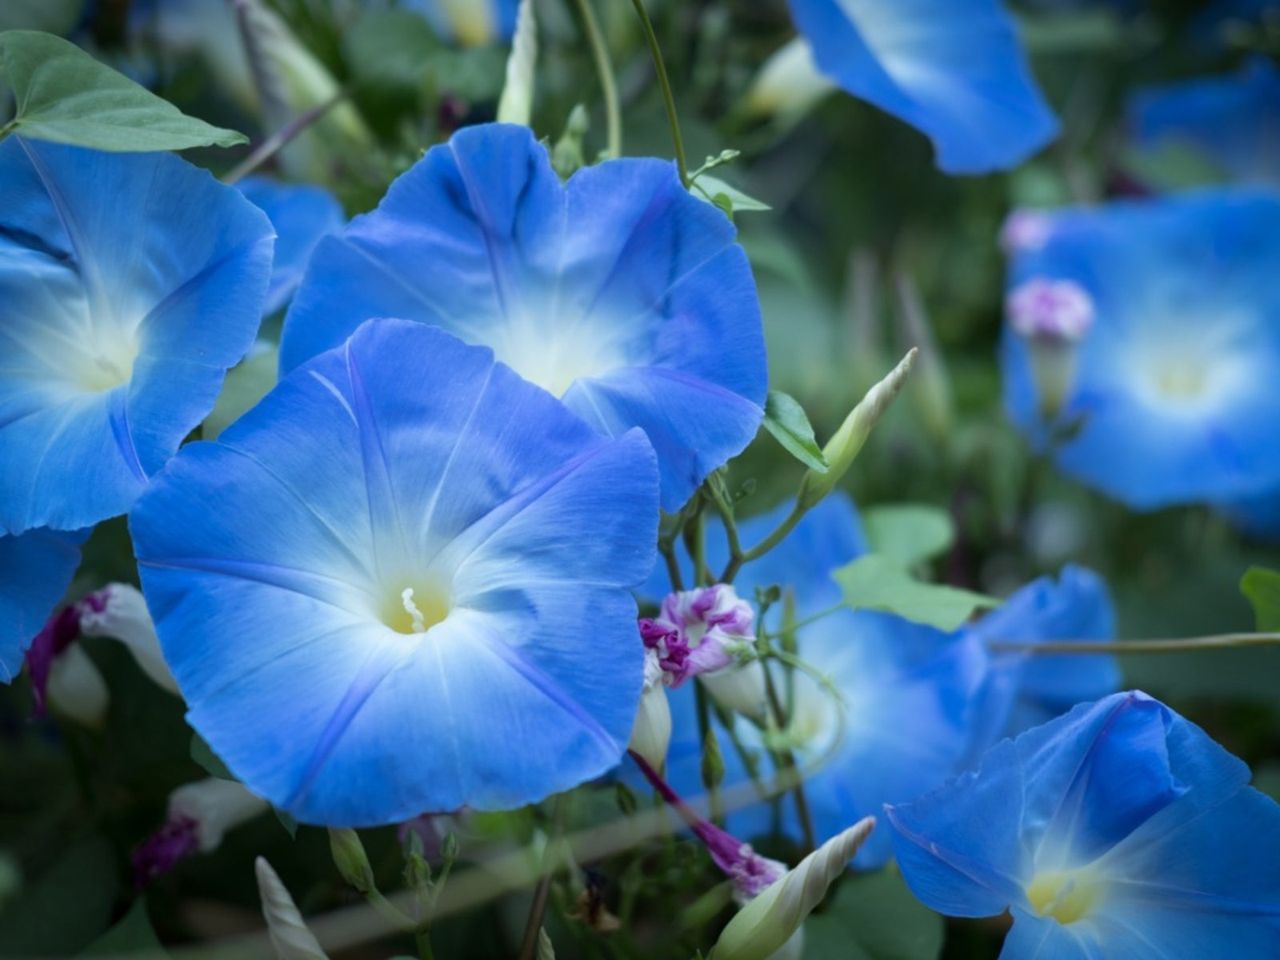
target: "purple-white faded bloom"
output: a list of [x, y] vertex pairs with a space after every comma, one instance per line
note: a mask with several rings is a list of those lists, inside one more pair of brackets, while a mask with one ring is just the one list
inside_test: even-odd
[[217, 849], [228, 831], [266, 811], [270, 804], [251, 793], [238, 781], [212, 777], [180, 786], [170, 795], [165, 823], [133, 850], [132, 861], [136, 885], [140, 888], [171, 871], [178, 862], [197, 853], [209, 853]]
[[143, 595], [134, 587], [128, 584], [112, 583], [84, 598], [77, 606], [79, 614], [79, 629], [82, 635], [93, 637], [109, 637], [117, 640], [128, 650], [144, 673], [157, 685], [171, 693], [178, 694], [178, 687], [164, 659], [157, 634]]
[[693, 676], [699, 676], [708, 690], [725, 707], [749, 715], [761, 714], [765, 704], [764, 677], [759, 663], [750, 660], [754, 642], [754, 611], [727, 583], [669, 594], [664, 600], [658, 618], [640, 620], [641, 637], [647, 648], [656, 652], [667, 686], [677, 687]]
[[38, 632], [25, 655], [36, 716], [44, 715], [51, 701], [56, 704], [60, 712], [89, 726], [98, 727], [105, 717], [109, 697], [105, 683], [90, 659], [75, 643], [81, 635], [81, 618], [99, 606], [100, 601], [92, 594], [78, 602], [71, 604], [49, 617], [44, 627]]
[[1051, 280], [1040, 276], [1024, 282], [1009, 293], [1006, 302], [1006, 312], [1013, 329], [1024, 337], [1049, 340], [1074, 342], [1080, 340], [1094, 323], [1095, 311], [1092, 299], [1080, 285], [1070, 280]]
[[1012, 330], [1027, 342], [1030, 367], [1039, 397], [1040, 410], [1050, 419], [1056, 416], [1070, 392], [1076, 375], [1077, 347], [1094, 324], [1095, 310], [1092, 298], [1084, 288], [1072, 280], [1054, 280], [1043, 277], [1033, 277], [1013, 289], [1006, 298], [1006, 312]]

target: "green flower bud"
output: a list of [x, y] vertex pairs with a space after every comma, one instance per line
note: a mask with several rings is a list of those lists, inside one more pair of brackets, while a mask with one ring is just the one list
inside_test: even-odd
[[894, 369], [870, 390], [851, 412], [823, 449], [823, 454], [830, 468], [824, 475], [811, 470], [803, 477], [797, 497], [799, 509], [809, 510], [831, 492], [847, 472], [873, 429], [902, 388], [918, 356], [918, 349], [912, 348]]
[[362, 843], [355, 830], [344, 828], [329, 828], [331, 854], [335, 865], [339, 873], [346, 882], [361, 894], [366, 894], [374, 890], [376, 886], [371, 865]]

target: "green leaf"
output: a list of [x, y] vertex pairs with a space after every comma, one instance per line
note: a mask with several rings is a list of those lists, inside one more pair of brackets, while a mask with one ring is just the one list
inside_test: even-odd
[[1280, 572], [1255, 566], [1248, 569], [1240, 582], [1240, 588], [1251, 604], [1255, 614], [1257, 630], [1264, 632], [1280, 631]]
[[154, 930], [148, 914], [145, 898], [138, 898], [126, 915], [82, 953], [80, 957], [108, 956], [117, 957], [143, 955], [149, 958], [158, 958], [168, 956]]
[[955, 630], [968, 620], [975, 609], [995, 607], [998, 601], [981, 594], [947, 586], [927, 584], [914, 579], [895, 560], [876, 554], [868, 554], [835, 571], [834, 576], [843, 590], [845, 602], [852, 608], [877, 610], [896, 614], [912, 621], [927, 624], [944, 631]]
[[792, 397], [779, 391], [770, 391], [766, 401], [764, 426], [786, 450], [807, 467], [819, 473], [827, 473], [828, 465], [816, 440], [813, 429], [802, 406]]
[[954, 529], [950, 515], [943, 509], [927, 505], [903, 504], [880, 506], [866, 510], [863, 514], [864, 527], [873, 552], [888, 557], [908, 569], [947, 550], [954, 540]]
[[12, 91], [18, 108], [15, 116], [2, 130], [31, 138], [110, 151], [136, 152], [178, 150], [207, 145], [228, 146], [248, 142], [245, 136], [187, 116], [173, 106], [59, 37], [35, 31], [16, 30], [0, 33], [0, 78]]
[[771, 210], [770, 206], [738, 189], [721, 179], [708, 174], [700, 174], [693, 182], [693, 194], [723, 208], [728, 205], [728, 213]]
[[204, 421], [202, 437], [207, 440], [214, 440], [229, 426], [261, 400], [276, 384], [278, 377], [278, 348], [273, 345], [262, 349], [254, 348], [250, 355], [228, 373], [214, 407]]
[[943, 919], [916, 900], [896, 870], [887, 869], [875, 874], [848, 878], [841, 883], [823, 913], [811, 916], [805, 925], [804, 960], [936, 960], [943, 947], [945, 929]]
[[199, 734], [193, 734], [190, 747], [191, 758], [208, 773], [212, 776], [220, 779], [231, 780], [236, 779], [223, 762], [212, 750]]

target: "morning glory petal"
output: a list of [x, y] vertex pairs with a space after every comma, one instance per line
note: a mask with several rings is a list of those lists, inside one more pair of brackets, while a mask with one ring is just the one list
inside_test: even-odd
[[14, 137], [0, 144], [0, 175], [5, 197], [0, 209], [0, 298], [8, 305], [0, 333], [6, 356], [0, 374], [0, 454], [7, 466], [0, 478], [0, 531], [16, 532], [40, 526], [74, 530], [126, 511], [148, 481], [212, 407], [226, 370], [244, 356], [256, 332], [271, 259], [272, 237], [267, 219], [235, 191], [171, 154], [109, 154]]
[[[1201, 501], [1224, 502], [1280, 487], [1280, 447], [1274, 441], [1275, 424], [1280, 418], [1280, 395], [1253, 386], [1273, 380], [1280, 365], [1280, 293], [1271, 277], [1280, 252], [1280, 197], [1240, 187], [1232, 191], [1208, 190], [1154, 200], [1123, 202], [1053, 214], [1043, 246], [1018, 251], [1011, 266], [1011, 287], [1040, 278], [1074, 283], [1092, 299], [1096, 320], [1077, 347], [1076, 370], [1061, 413], [1062, 424], [1080, 424], [1077, 433], [1056, 448], [1057, 462], [1068, 473], [1139, 510]], [[1029, 344], [1007, 326], [1001, 355], [1006, 378], [1005, 404], [1016, 424], [1042, 442], [1046, 429], [1031, 389]]]
[[284, 371], [341, 342], [367, 317], [400, 316], [440, 327], [471, 343], [486, 345], [522, 376], [552, 392], [600, 432], [616, 437], [636, 425], [645, 430], [660, 458], [663, 508], [675, 511], [709, 473], [749, 444], [761, 421], [767, 379], [759, 307], [749, 265], [727, 217], [682, 189], [672, 165], [652, 160], [614, 160], [581, 171], [562, 186], [544, 149], [524, 126], [488, 125], [461, 130], [446, 144], [435, 148], [393, 184], [377, 211], [355, 219], [341, 235], [321, 241], [286, 320], [280, 360]]
[[909, 885], [926, 904], [952, 915], [987, 916], [1010, 910], [1015, 922], [1002, 956], [1177, 958], [1226, 954], [1251, 960], [1274, 956], [1280, 944], [1280, 881], [1273, 866], [1280, 849], [1280, 806], [1248, 786], [1249, 770], [1185, 719], [1141, 693], [1113, 694], [991, 748], [977, 772], [966, 774], [923, 799], [888, 810], [899, 860]]
[[7, 683], [20, 672], [26, 651], [69, 586], [80, 560], [80, 544], [88, 532], [65, 532], [37, 529], [15, 536], [0, 536], [0, 673], [0, 682]]
[[[992, 653], [982, 720], [991, 726], [986, 735], [979, 735], [977, 746], [980, 751], [1002, 736], [1012, 736], [1060, 714], [1079, 703], [1098, 699], [1120, 688], [1121, 674], [1115, 658], [1109, 655], [1055, 655], [1002, 653]], [[1032, 644], [1049, 641], [1097, 641], [1115, 639], [1115, 612], [1108, 587], [1098, 573], [1070, 564], [1056, 578], [1042, 577], [1019, 589], [994, 610], [960, 631], [966, 638], [983, 644], [998, 643]]]
[[[549, 394], [525, 382], [486, 351], [411, 321], [379, 320], [363, 325], [347, 343], [300, 366], [214, 443], [190, 444], [157, 479], [130, 516], [143, 583], [166, 656], [190, 709], [190, 722], [248, 787], [308, 823], [371, 825], [405, 820], [425, 810], [503, 809], [529, 803], [603, 773], [618, 762], [629, 736], [644, 674], [631, 589], [650, 573], [657, 520], [657, 473], [651, 448], [638, 429], [615, 439], [600, 437]], [[306, 697], [281, 696], [286, 689], [306, 689]]]
[[1137, 149], [1155, 153], [1168, 148], [1188, 149], [1212, 164], [1223, 176], [1246, 183], [1280, 185], [1280, 70], [1268, 60], [1260, 57], [1250, 60], [1235, 76], [1202, 78], [1141, 90], [1134, 95], [1128, 107], [1128, 127]]
[[241, 181], [236, 185], [250, 201], [266, 213], [277, 235], [271, 279], [263, 309], [264, 317], [286, 307], [301, 282], [310, 255], [323, 237], [340, 230], [346, 220], [341, 206], [329, 192], [314, 185], [281, 183], [266, 177], [254, 176]]
[[977, 174], [1012, 167], [1038, 150], [1056, 135], [1058, 124], [1037, 88], [1019, 44], [1013, 21], [998, 0], [978, 0], [960, 5], [949, 0], [789, 0], [796, 26], [811, 44], [819, 68], [843, 88], [918, 128], [933, 140], [939, 168], [951, 174]]

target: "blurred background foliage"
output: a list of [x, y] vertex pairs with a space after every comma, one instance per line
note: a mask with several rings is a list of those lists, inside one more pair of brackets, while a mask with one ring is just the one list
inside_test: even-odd
[[[1001, 223], [1013, 207], [1082, 203], [1202, 182], [1213, 174], [1187, 155], [1136, 156], [1127, 145], [1123, 111], [1132, 92], [1144, 85], [1235, 70], [1248, 56], [1280, 53], [1280, 11], [1242, 20], [1196, 2], [1028, 2], [1016, 7], [1036, 75], [1063, 121], [1063, 135], [1048, 150], [1009, 174], [957, 179], [937, 172], [925, 137], [863, 102], [832, 93], [806, 109], [761, 116], [746, 95], [763, 62], [794, 34], [783, 0], [653, 0], [650, 6], [672, 78], [691, 164], [730, 148], [742, 156], [715, 173], [772, 208], [735, 215], [757, 275], [770, 344], [772, 384], [803, 402], [821, 439], [911, 344], [925, 347], [926, 364], [857, 462], [850, 487], [860, 505], [919, 501], [949, 510], [959, 536], [933, 572], [939, 580], [1000, 595], [1071, 560], [1104, 573], [1117, 597], [1122, 638], [1173, 637], [1253, 628], [1237, 582], [1250, 563], [1280, 567], [1280, 551], [1247, 541], [1206, 507], [1139, 515], [1069, 481], [1033, 455], [1003, 417], [995, 345], [1002, 321]], [[0, 956], [55, 956], [196, 941], [260, 929], [251, 861], [266, 854], [307, 915], [356, 902], [333, 868], [323, 830], [289, 830], [267, 815], [232, 833], [216, 853], [187, 859], [134, 903], [128, 852], [163, 820], [168, 791], [202, 775], [178, 701], [150, 684], [119, 646], [85, 640], [111, 691], [109, 721], [96, 733], [55, 717], [35, 720], [24, 681], [0, 690]], [[63, 34], [194, 115], [260, 139], [341, 91], [346, 95], [272, 163], [278, 176], [322, 183], [354, 214], [373, 208], [392, 179], [459, 125], [493, 119], [507, 53], [501, 43], [462, 49], [441, 38], [412, 10], [360, 0], [270, 0], [263, 4], [287, 30], [267, 37], [300, 84], [273, 105], [252, 82], [228, 6], [215, 0], [4, 0], [0, 28], [31, 27]], [[585, 880], [555, 884], [548, 929], [562, 957], [690, 957], [728, 913], [723, 887], [694, 843], [668, 836], [590, 865]], [[1275, 653], [1257, 649], [1124, 660], [1126, 683], [1165, 699], [1254, 766], [1258, 787], [1280, 796], [1280, 703]], [[893, 871], [849, 877], [808, 927], [807, 958], [906, 960], [996, 956], [1000, 923], [952, 922], [943, 948], [943, 921], [912, 900]], [[590, 160], [604, 147], [604, 116], [591, 57], [569, 0], [537, 0], [540, 39], [534, 129], [553, 144], [580, 102], [591, 117], [584, 150]], [[627, 155], [672, 155], [659, 89], [629, 2], [595, 0], [619, 77]], [[433, 934], [438, 957], [512, 955], [528, 907], [527, 891], [442, 920]], [[752, 490], [741, 511], [761, 512], [792, 492], [802, 470], [764, 433], [731, 470], [732, 485]], [[136, 582], [124, 521], [111, 521], [93, 535], [72, 595], [115, 580]], [[464, 863], [545, 830], [545, 814], [535, 810], [472, 819], [459, 827]], [[570, 829], [606, 822], [642, 799], [603, 785], [577, 794], [566, 815]], [[394, 830], [370, 831], [366, 842], [380, 881], [395, 889], [401, 862]], [[208, 17], [194, 33], [168, 35], [151, 15], [193, 2]], [[410, 948], [394, 938], [353, 947], [338, 957], [384, 957]], [[193, 151], [189, 157], [224, 174], [246, 151]], [[254, 376], [232, 377], [230, 390], [265, 391], [271, 368], [259, 362]], [[598, 933], [607, 914], [622, 919], [627, 936]]]

